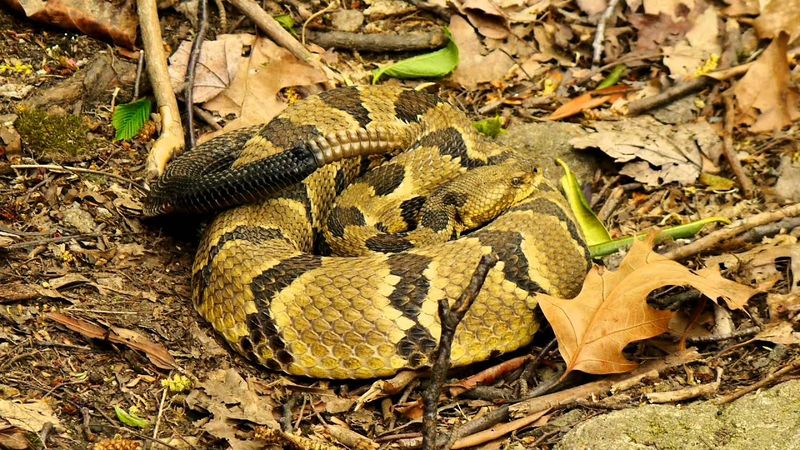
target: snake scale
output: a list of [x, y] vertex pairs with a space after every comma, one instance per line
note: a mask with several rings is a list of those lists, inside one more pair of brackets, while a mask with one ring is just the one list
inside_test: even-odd
[[588, 251], [562, 195], [541, 177], [530, 158], [480, 135], [461, 111], [430, 94], [395, 86], [342, 87], [296, 102], [269, 123], [221, 135], [176, 158], [154, 185], [145, 203], [145, 214], [151, 216], [174, 212], [219, 212], [204, 232], [192, 269], [193, 306], [235, 350], [267, 368], [309, 377], [343, 379], [380, 377], [431, 365], [441, 331], [437, 307], [440, 298], [453, 302], [462, 294], [483, 255], [493, 253], [499, 260], [491, 267], [473, 305], [457, 328], [451, 351], [452, 366], [462, 366], [520, 348], [530, 342], [539, 325], [535, 294], [544, 292], [569, 299], [578, 292], [589, 265]]

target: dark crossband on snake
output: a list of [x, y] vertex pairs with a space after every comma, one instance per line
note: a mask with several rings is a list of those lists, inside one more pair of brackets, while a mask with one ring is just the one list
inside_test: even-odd
[[392, 86], [340, 87], [297, 102], [267, 124], [225, 133], [176, 158], [153, 186], [144, 208], [149, 217], [168, 213], [219, 212], [205, 230], [192, 269], [193, 306], [235, 350], [267, 368], [309, 377], [343, 379], [384, 377], [402, 370], [431, 367], [441, 333], [437, 302], [458, 300], [483, 256], [493, 254], [499, 259], [491, 268], [473, 304], [457, 328], [451, 351], [452, 366], [464, 366], [528, 345], [539, 327], [536, 293], [570, 298], [577, 294], [590, 264], [588, 250], [563, 196], [545, 180], [530, 156], [492, 141], [476, 131], [465, 114], [431, 94]]

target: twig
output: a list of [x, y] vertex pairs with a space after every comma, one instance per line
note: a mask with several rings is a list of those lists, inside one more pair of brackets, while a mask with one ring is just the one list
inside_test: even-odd
[[661, 51], [656, 53], [644, 54], [636, 54], [636, 53], [624, 55], [616, 60], [599, 67], [593, 68], [585, 75], [576, 79], [573, 83], [575, 85], [581, 85], [592, 79], [597, 74], [621, 64], [627, 64], [638, 61], [665, 56]]
[[755, 227], [779, 221], [788, 217], [792, 217], [800, 215], [800, 203], [784, 207], [776, 211], [770, 211], [754, 215], [737, 221], [727, 227], [711, 233], [691, 243], [681, 247], [676, 248], [663, 254], [663, 256], [673, 260], [679, 260], [687, 258], [714, 247], [721, 242], [734, 237], [745, 232]]
[[227, 30], [227, 16], [224, 5], [223, 0], [214, 0], [219, 13], [219, 25], [221, 30]]
[[724, 123], [723, 146], [723, 153], [740, 185], [744, 194], [745, 198], [752, 198], [754, 191], [754, 184], [744, 171], [740, 161], [735, 152], [733, 141], [734, 126], [735, 120], [735, 107], [733, 99], [733, 95], [730, 91], [723, 96], [726, 111]]
[[201, 119], [215, 130], [222, 130], [223, 127], [215, 120], [213, 116], [201, 108], [196, 105], [193, 105], [193, 112]]
[[[508, 406], [503, 406], [483, 415], [464, 424], [459, 427], [451, 433], [448, 440], [444, 446], [445, 449], [452, 448], [455, 443], [462, 438], [481, 432], [507, 420], [509, 416], [509, 410]], [[441, 436], [439, 441], [442, 441]]]
[[700, 358], [700, 354], [693, 348], [682, 352], [669, 355], [662, 359], [651, 361], [641, 366], [629, 374], [614, 376], [606, 378], [515, 404], [510, 406], [509, 410], [512, 415], [524, 416], [547, 409], [565, 406], [577, 400], [593, 396], [598, 396], [611, 390], [616, 384], [632, 379], [637, 381], [649, 376], [653, 371], [662, 372], [673, 367], [682, 365]]
[[765, 237], [771, 237], [785, 230], [787, 232], [792, 230], [800, 225], [800, 217], [792, 217], [773, 223], [757, 227], [749, 231], [734, 239], [729, 240], [724, 244], [724, 248], [734, 250], [739, 250], [747, 243], [760, 241]]
[[628, 110], [627, 114], [630, 116], [637, 115], [664, 105], [670, 102], [702, 89], [711, 83], [713, 79], [705, 76], [689, 81], [678, 84], [656, 95], [636, 100], [628, 104]]
[[549, 410], [543, 410], [510, 422], [495, 426], [489, 429], [461, 439], [457, 440], [454, 444], [452, 448], [457, 449], [472, 447], [497, 439], [507, 434], [532, 424], [541, 419]]
[[364, 450], [376, 450], [380, 445], [368, 438], [343, 426], [337, 425], [323, 425], [324, 429], [332, 438], [348, 448]]
[[140, 49], [137, 65], [136, 76], [134, 86], [133, 100], [137, 100], [139, 97], [140, 84], [144, 66], [144, 51]]
[[146, 188], [138, 183], [132, 180], [116, 174], [96, 170], [70, 166], [65, 166], [54, 164], [12, 164], [9, 168], [16, 169], [39, 169], [62, 173], [70, 173], [74, 174], [83, 173], [97, 175], [114, 179], [128, 184], [144, 193], [148, 192]]
[[186, 71], [184, 97], [187, 120], [188, 149], [194, 148], [196, 142], [196, 138], [194, 134], [193, 111], [193, 87], [195, 79], [196, 68], [200, 55], [207, 27], [207, 0], [199, 0], [199, 18], [198, 29], [193, 41]]
[[528, 383], [532, 378], [534, 371], [540, 363], [543, 357], [555, 347], [557, 341], [554, 337], [543, 347], [539, 351], [535, 356], [528, 361], [517, 379], [519, 388], [517, 392], [519, 397], [526, 397], [529, 391]]
[[342, 48], [362, 51], [381, 52], [397, 51], [398, 52], [437, 49], [447, 44], [447, 36], [440, 30], [426, 32], [414, 31], [400, 34], [388, 33], [373, 33], [367, 34], [336, 31], [324, 32], [311, 31], [307, 32], [308, 40], [324, 48]]
[[437, 411], [438, 401], [450, 364], [451, 347], [457, 326], [469, 309], [477, 296], [489, 271], [499, 259], [494, 253], [482, 256], [467, 286], [451, 308], [446, 299], [439, 300], [438, 312], [441, 324], [441, 333], [429, 385], [425, 390], [422, 396], [425, 404], [423, 416], [423, 439], [422, 446], [423, 450], [434, 450], [436, 446], [437, 426]]
[[599, 64], [603, 51], [605, 36], [605, 31], [607, 23], [614, 11], [619, 1], [620, 0], [611, 0], [603, 14], [599, 19], [595, 36], [593, 43], [593, 64], [595, 65]]
[[38, 245], [51, 244], [55, 244], [62, 242], [70, 241], [74, 239], [83, 239], [103, 236], [103, 233], [86, 233], [84, 234], [74, 234], [67, 236], [62, 236], [44, 239], [38, 239], [34, 241], [16, 242], [10, 245], [3, 247], [7, 250], [14, 250], [20, 248], [35, 247]]
[[158, 439], [158, 433], [161, 419], [163, 414], [164, 406], [168, 388], [164, 387], [163, 389], [156, 420], [154, 427], [153, 434], [153, 439]]
[[715, 381], [710, 383], [695, 385], [676, 390], [664, 392], [656, 392], [646, 393], [645, 396], [650, 403], [672, 403], [702, 397], [708, 397], [718, 392], [721, 382], [722, 368], [717, 368], [717, 377]]
[[306, 8], [313, 2], [308, 2], [304, 0], [286, 0], [283, 2], [274, 2], [278, 4], [287, 3], [293, 7], [294, 7], [298, 15], [304, 20], [311, 16], [311, 12]]
[[311, 53], [286, 30], [273, 18], [268, 14], [253, 0], [228, 0], [228, 2], [238, 9], [279, 45], [285, 48], [302, 61], [317, 66], [317, 62]]
[[756, 390], [769, 385], [775, 382], [784, 375], [794, 371], [800, 369], [800, 358], [796, 358], [787, 365], [769, 375], [763, 379], [749, 386], [745, 387], [725, 396], [715, 399], [714, 403], [719, 405], [728, 403]]
[[301, 41], [302, 45], [306, 46], [306, 33], [307, 25], [312, 21], [318, 17], [322, 15], [335, 8], [338, 3], [334, 1], [330, 1], [330, 2], [326, 7], [321, 10], [314, 13], [305, 20], [302, 26], [301, 33]]
[[601, 208], [596, 217], [602, 222], [607, 222], [610, 217], [619, 205], [622, 200], [625, 191], [622, 186], [617, 186], [612, 190], [607, 199]]
[[137, 5], [143, 45], [146, 56], [148, 74], [161, 118], [162, 125], [160, 137], [154, 142], [147, 159], [147, 172], [149, 177], [154, 177], [162, 174], [167, 164], [172, 157], [183, 151], [185, 143], [177, 102], [170, 82], [157, 11], [156, 0], [137, 0]]

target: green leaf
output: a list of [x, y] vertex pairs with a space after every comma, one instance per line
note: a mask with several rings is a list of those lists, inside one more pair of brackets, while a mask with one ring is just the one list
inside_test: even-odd
[[615, 66], [611, 73], [597, 86], [596, 90], [607, 88], [616, 85], [619, 81], [627, 68], [626, 64], [620, 64]]
[[735, 187], [735, 183], [733, 180], [723, 177], [704, 172], [700, 176], [698, 181], [708, 186], [711, 190], [718, 191], [727, 191]]
[[[716, 222], [729, 224], [730, 220], [723, 217], [711, 217], [686, 224], [668, 228], [660, 231], [655, 240], [656, 244], [672, 239], [690, 238], [700, 232], [705, 225]], [[636, 235], [609, 241], [590, 246], [590, 253], [593, 258], [597, 258], [613, 254], [621, 249], [629, 247], [635, 241], [633, 239], [644, 240], [648, 233], [641, 233]]]
[[148, 98], [143, 98], [130, 103], [117, 105], [112, 116], [112, 123], [116, 131], [115, 140], [121, 140], [130, 139], [137, 135], [145, 123], [149, 118], [152, 108], [152, 103]]
[[133, 413], [128, 412], [118, 406], [113, 406], [118, 419], [124, 424], [132, 427], [143, 428], [147, 428], [150, 423], [145, 419], [139, 417]]
[[278, 15], [273, 17], [274, 20], [278, 22], [281, 26], [292, 34], [296, 36], [296, 34], [293, 28], [296, 24], [293, 18], [288, 14]]
[[611, 238], [608, 232], [602, 223], [593, 212], [583, 193], [579, 182], [566, 163], [559, 159], [556, 161], [563, 167], [565, 174], [561, 179], [561, 184], [569, 204], [583, 233], [587, 243], [590, 247], [599, 244], [609, 241]]
[[399, 61], [388, 66], [379, 68], [373, 71], [373, 85], [384, 75], [391, 77], [403, 79], [416, 78], [437, 78], [442, 77], [450, 73], [455, 69], [459, 62], [459, 53], [458, 48], [453, 40], [449, 30], [445, 29], [445, 33], [449, 41], [446, 47], [431, 53], [420, 55]]
[[495, 138], [506, 131], [502, 127], [504, 123], [503, 119], [498, 115], [496, 117], [484, 119], [473, 123], [473, 127], [479, 132], [489, 137]]

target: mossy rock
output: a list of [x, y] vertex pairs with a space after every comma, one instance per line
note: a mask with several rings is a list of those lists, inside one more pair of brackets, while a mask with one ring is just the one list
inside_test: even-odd
[[38, 109], [20, 111], [15, 126], [32, 158], [41, 162], [54, 162], [59, 163], [72, 162], [87, 159], [95, 153], [95, 145], [90, 136], [90, 131], [88, 127], [80, 117], [69, 115], [50, 114]]

